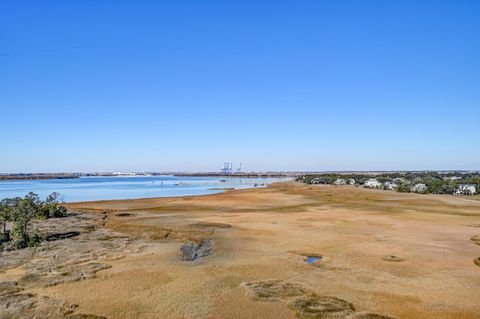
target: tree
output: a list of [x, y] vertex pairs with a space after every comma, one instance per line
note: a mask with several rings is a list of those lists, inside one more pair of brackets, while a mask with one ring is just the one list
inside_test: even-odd
[[[8, 198], [0, 201], [0, 236], [0, 243], [6, 243], [8, 249], [17, 249], [35, 245], [40, 242], [40, 237], [35, 231], [31, 229], [31, 220], [37, 218], [44, 219], [58, 217], [63, 217], [67, 214], [67, 210], [63, 205], [63, 199], [59, 193], [55, 192], [47, 197], [45, 201], [40, 200], [39, 196], [34, 193], [29, 193], [23, 198]], [[11, 223], [11, 229], [7, 231], [7, 223]]]
[[47, 197], [41, 208], [39, 216], [41, 218], [50, 218], [63, 217], [67, 214], [67, 210], [63, 205], [63, 199], [60, 193], [54, 192], [48, 196]]
[[14, 221], [16, 216], [15, 212], [15, 208], [21, 199], [17, 197], [18, 198], [6, 198], [0, 201], [0, 215], [1, 231], [1, 235], [0, 241], [7, 242], [10, 240], [9, 232], [7, 229], [7, 223]]
[[47, 196], [46, 201], [46, 203], [58, 203], [62, 202], [63, 204], [63, 198], [61, 194], [57, 192], [52, 192], [51, 194]]
[[30, 227], [31, 219], [37, 216], [40, 210], [42, 203], [39, 198], [37, 194], [30, 192], [24, 198], [19, 201], [15, 207], [14, 214], [14, 219], [15, 219], [11, 233], [12, 243], [13, 248], [24, 248], [36, 244], [39, 240], [38, 236], [30, 236]]
[[6, 226], [7, 228], [7, 223], [10, 219], [11, 214], [10, 209], [10, 208], [7, 204], [7, 199], [3, 199], [0, 203], [0, 221], [2, 224], [2, 234], [0, 242], [7, 241], [8, 241], [7, 235], [7, 231]]

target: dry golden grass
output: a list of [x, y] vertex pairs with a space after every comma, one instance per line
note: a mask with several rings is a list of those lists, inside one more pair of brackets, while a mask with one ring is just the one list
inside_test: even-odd
[[[480, 282], [480, 268], [471, 262], [479, 253], [479, 247], [471, 242], [470, 238], [478, 233], [478, 228], [467, 226], [480, 224], [480, 201], [450, 196], [405, 194], [348, 187], [311, 186], [289, 183], [274, 185], [268, 188], [234, 191], [207, 196], [76, 203], [68, 205], [70, 209], [102, 213], [106, 210], [105, 227], [130, 236], [134, 241], [146, 245], [141, 252], [126, 253], [124, 258], [108, 261], [111, 268], [97, 272], [95, 278], [36, 289], [36, 293], [78, 304], [78, 313], [90, 313], [111, 318], [295, 318], [297, 314], [304, 317], [322, 305], [321, 296], [327, 296], [353, 304], [356, 310], [352, 318], [388, 318], [380, 315], [398, 318], [479, 318], [480, 312], [476, 296]], [[289, 309], [286, 301], [260, 302], [251, 298], [242, 283], [261, 282], [266, 280], [277, 280], [299, 284], [317, 297]], [[184, 241], [211, 238], [215, 241], [214, 254], [194, 262], [182, 262], [180, 248]], [[304, 255], [323, 255], [320, 268], [304, 262]], [[399, 263], [385, 262], [382, 258], [393, 254], [405, 260]], [[16, 273], [8, 272], [0, 277], [13, 278]]]

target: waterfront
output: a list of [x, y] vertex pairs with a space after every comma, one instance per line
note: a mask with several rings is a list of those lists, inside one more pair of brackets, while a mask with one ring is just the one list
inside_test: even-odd
[[249, 178], [227, 177], [190, 177], [168, 176], [132, 176], [108, 177], [101, 176], [97, 177], [82, 177], [74, 179], [23, 180], [7, 181], [0, 182], [0, 199], [10, 197], [23, 196], [29, 192], [37, 193], [43, 198], [53, 192], [59, 192], [67, 202], [120, 199], [127, 199], [161, 197], [203, 195], [219, 193], [227, 189], [241, 189], [259, 187], [273, 182], [289, 180], [285, 178]]

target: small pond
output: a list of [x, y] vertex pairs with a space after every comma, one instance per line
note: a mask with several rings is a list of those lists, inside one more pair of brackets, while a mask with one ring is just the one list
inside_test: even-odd
[[310, 264], [312, 264], [322, 259], [322, 257], [316, 256], [307, 256], [307, 257], [304, 261]]

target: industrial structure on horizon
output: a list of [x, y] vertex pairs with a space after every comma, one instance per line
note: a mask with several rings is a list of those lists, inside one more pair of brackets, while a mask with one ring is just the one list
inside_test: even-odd
[[233, 163], [231, 162], [225, 162], [221, 170], [222, 175], [230, 175], [235, 173], [238, 174], [242, 172], [242, 163], [239, 163], [239, 165], [234, 171], [233, 167]]

